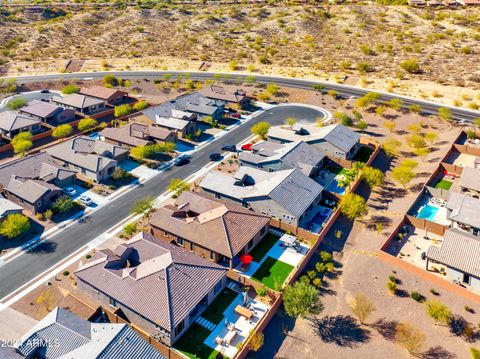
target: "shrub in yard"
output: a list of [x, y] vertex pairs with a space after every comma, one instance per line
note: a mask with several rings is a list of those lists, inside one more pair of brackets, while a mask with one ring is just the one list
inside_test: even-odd
[[10, 110], [17, 110], [26, 105], [27, 105], [27, 102], [25, 98], [23, 97], [17, 97], [15, 98], [14, 98], [7, 103], [7, 108]]
[[430, 289], [430, 293], [433, 295], [437, 296], [441, 294], [440, 293], [434, 289]]
[[264, 288], [260, 288], [256, 289], [257, 294], [262, 297], [265, 297], [267, 294], [267, 290]]
[[80, 88], [72, 84], [67, 84], [69, 85], [64, 86], [62, 90], [61, 89], [62, 94], [68, 95], [69, 94], [78, 93], [80, 89]]
[[398, 281], [398, 279], [393, 275], [389, 275], [389, 277], [388, 277], [391, 282], [397, 283]]
[[389, 281], [387, 283], [387, 289], [388, 289], [390, 293], [395, 294], [397, 293], [397, 284], [395, 282]]
[[65, 270], [63, 273], [64, 276], [67, 276], [71, 273], [69, 271]]
[[42, 213], [38, 213], [35, 215], [37, 219], [43, 221], [44, 219], [44, 214]]
[[475, 313], [475, 310], [467, 305], [464, 306], [465, 311], [466, 311], [473, 314]]
[[67, 212], [73, 209], [76, 205], [72, 198], [68, 196], [64, 195], [57, 199], [53, 204], [51, 208], [51, 211], [56, 214], [63, 213]]
[[86, 259], [90, 259], [92, 256], [89, 254], [88, 253], [85, 257]]
[[313, 280], [313, 285], [316, 287], [320, 289], [323, 285], [323, 283], [321, 279], [320, 278], [316, 278], [314, 279]]
[[310, 279], [311, 280], [315, 279], [317, 274], [316, 271], [312, 270], [311, 270], [307, 272], [307, 275]]
[[412, 291], [410, 295], [412, 299], [413, 299], [418, 302], [423, 302], [425, 299], [425, 297], [420, 293], [416, 291]]
[[83, 132], [94, 128], [97, 126], [98, 122], [93, 118], [85, 118], [81, 120], [80, 120], [77, 126], [78, 130]]
[[141, 111], [148, 107], [148, 103], [144, 100], [140, 100], [133, 105], [133, 109], [136, 111]]
[[30, 229], [30, 219], [22, 214], [18, 213], [14, 213], [7, 216], [0, 224], [0, 235], [5, 237], [9, 239], [17, 237]]
[[302, 275], [299, 279], [299, 281], [306, 284], [310, 284], [310, 278], [306, 275]]
[[62, 124], [64, 125], [60, 125], [53, 130], [52, 135], [55, 139], [64, 138], [70, 135], [73, 131], [73, 127], [67, 124]]
[[471, 346], [470, 350], [472, 357], [472, 359], [480, 359], [480, 350], [472, 347]]

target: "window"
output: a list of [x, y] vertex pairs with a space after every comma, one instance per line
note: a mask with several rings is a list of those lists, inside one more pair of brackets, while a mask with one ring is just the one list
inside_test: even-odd
[[215, 192], [215, 197], [216, 199], [220, 199], [221, 198], [220, 194], [216, 193]]
[[471, 281], [470, 275], [464, 273], [463, 276], [462, 282], [465, 284], [466, 284], [470, 285], [470, 281]]
[[222, 281], [220, 281], [215, 285], [214, 290], [214, 294], [217, 294], [222, 288]]
[[183, 330], [185, 326], [184, 323], [184, 321], [183, 321], [179, 323], [175, 329], [175, 337], [179, 335]]
[[262, 231], [260, 233], [262, 237], [264, 235], [266, 231], [266, 227], [264, 227], [260, 230]]
[[242, 202], [242, 207], [247, 208], [248, 208], [248, 203], [246, 202]]
[[213, 251], [210, 251], [210, 259], [213, 260], [214, 260], [215, 254]]
[[113, 307], [116, 308], [118, 307], [118, 303], [114, 298], [110, 298], [109, 300], [109, 304]]
[[178, 237], [177, 239], [177, 243], [182, 246], [184, 245], [184, 241], [183, 238]]
[[190, 244], [190, 251], [193, 251], [194, 250], [194, 246], [192, 242]]

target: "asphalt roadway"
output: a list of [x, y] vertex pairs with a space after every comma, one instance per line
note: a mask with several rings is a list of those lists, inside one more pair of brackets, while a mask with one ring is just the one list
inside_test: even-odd
[[181, 167], [172, 167], [168, 170], [159, 174], [140, 186], [115, 199], [90, 215], [88, 220], [82, 223], [77, 222], [38, 246], [30, 252], [26, 252], [0, 267], [0, 298], [4, 298], [21, 287], [26, 283], [55, 265], [95, 238], [120, 222], [128, 216], [135, 202], [149, 196], [156, 197], [164, 193], [167, 185], [172, 178], [186, 178], [199, 170], [210, 162], [208, 156], [212, 152], [221, 152], [220, 147], [226, 144], [236, 144], [250, 136], [250, 127], [254, 124], [264, 120], [274, 125], [284, 124], [287, 117], [293, 117], [303, 122], [308, 121], [314, 121], [318, 118], [324, 116], [321, 112], [309, 107], [286, 105], [267, 110], [249, 121], [229, 131], [225, 135], [203, 147], [193, 155], [190, 163]]
[[45, 81], [53, 81], [61, 78], [66, 80], [71, 79], [88, 80], [101, 78], [108, 74], [128, 79], [145, 79], [152, 80], [157, 78], [161, 78], [164, 74], [175, 76], [188, 74], [189, 78], [195, 80], [216, 79], [219, 75], [225, 80], [230, 78], [232, 82], [237, 80], [244, 82], [248, 77], [253, 77], [257, 83], [275, 83], [280, 86], [312, 90], [313, 86], [317, 85], [321, 85], [328, 89], [336, 90], [341, 95], [347, 97], [352, 96], [359, 97], [368, 92], [376, 92], [380, 94], [380, 100], [387, 101], [393, 98], [399, 98], [403, 100], [405, 107], [413, 104], [417, 104], [421, 106], [424, 113], [433, 114], [437, 114], [440, 107], [446, 107], [450, 109], [454, 118], [458, 120], [469, 121], [480, 117], [480, 112], [463, 108], [448, 106], [434, 102], [371, 89], [338, 84], [330, 82], [318, 81], [284, 77], [257, 75], [258, 74], [243, 74], [199, 72], [175, 71], [109, 71], [107, 72], [84, 72], [57, 74], [38, 75], [14, 77], [20, 84], [28, 82]]

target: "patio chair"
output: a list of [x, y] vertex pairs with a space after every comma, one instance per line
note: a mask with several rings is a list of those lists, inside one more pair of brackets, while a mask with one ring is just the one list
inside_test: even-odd
[[223, 347], [223, 342], [224, 342], [223, 338], [217, 336], [215, 339], [215, 343], [219, 345], [222, 345]]

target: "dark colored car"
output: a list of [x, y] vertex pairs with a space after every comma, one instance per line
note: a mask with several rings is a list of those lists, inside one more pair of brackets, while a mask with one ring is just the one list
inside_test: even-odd
[[48, 93], [51, 92], [47, 89], [43, 89], [39, 92], [42, 93]]
[[240, 119], [241, 117], [242, 116], [238, 113], [234, 113], [230, 115], [231, 118], [236, 119]]
[[220, 160], [221, 156], [219, 153], [212, 153], [209, 155], [209, 159], [212, 161], [216, 161]]
[[245, 144], [241, 146], [241, 150], [246, 151], [250, 151], [252, 148], [253, 144], [252, 143], [248, 143], [246, 144]]
[[190, 158], [187, 156], [181, 156], [177, 158], [176, 159], [174, 162], [175, 166], [182, 166], [187, 164], [190, 163]]
[[225, 145], [221, 147], [221, 150], [224, 151], [236, 152], [237, 151], [236, 146], [232, 144], [227, 144], [229, 145]]

